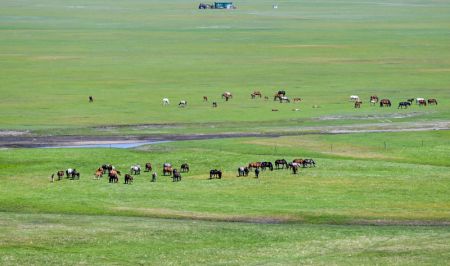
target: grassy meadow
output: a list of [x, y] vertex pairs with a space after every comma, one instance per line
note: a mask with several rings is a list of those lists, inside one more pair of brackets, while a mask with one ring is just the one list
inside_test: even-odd
[[[0, 149], [0, 265], [128, 265], [193, 265], [295, 265], [304, 264], [325, 265], [410, 264], [447, 265], [450, 257], [450, 130], [413, 131], [448, 124], [450, 120], [450, 27], [450, 4], [446, 1], [395, 0], [365, 1], [277, 1], [279, 9], [272, 9], [273, 1], [261, 0], [236, 1], [237, 10], [197, 10], [198, 2], [190, 0], [70, 1], [66, 0], [18, 1], [7, 0], [0, 2], [0, 138], [26, 132], [32, 135], [107, 135], [128, 136], [132, 135], [253, 132], [287, 134], [276, 138], [239, 138], [168, 142], [131, 149], [92, 148], [34, 149]], [[259, 178], [237, 176], [237, 168], [254, 161], [273, 161], [281, 159], [314, 158], [318, 167], [302, 169], [296, 176], [287, 170], [264, 171]], [[93, 180], [94, 171], [102, 164], [111, 163], [124, 173], [137, 163], [142, 165], [151, 161], [159, 175], [156, 183], [150, 182], [150, 173], [143, 173], [130, 185], [108, 183], [107, 178]], [[187, 161], [192, 169], [178, 184], [161, 175], [163, 162], [171, 162], [176, 168]], [[302, 97], [302, 103], [281, 104], [272, 100], [250, 99], [250, 93], [257, 89], [270, 98], [279, 89], [285, 89], [289, 98]], [[344, 130], [350, 128], [361, 130], [403, 128], [405, 132], [300, 135], [333, 128]], [[413, 97], [436, 98], [440, 105], [397, 110], [397, 103]], [[50, 182], [51, 174], [71, 167], [81, 172], [81, 179]], [[369, 95], [392, 99], [393, 108], [369, 107]], [[222, 169], [225, 176], [220, 180], [208, 180], [209, 169]], [[355, 109], [348, 98], [356, 93], [363, 101], [362, 109]], [[226, 103], [219, 95], [230, 90], [235, 97]], [[187, 108], [176, 107], [179, 100], [188, 100]], [[172, 104], [163, 107], [160, 100], [167, 96]], [[211, 101], [218, 101], [218, 108], [211, 108]], [[94, 96], [94, 103], [88, 103], [88, 95]], [[203, 96], [209, 96], [209, 103], [203, 102]]]
[[[205, 124], [212, 123], [222, 131], [244, 130], [251, 121], [266, 130], [281, 125], [306, 125], [321, 117], [341, 115], [342, 123], [355, 124], [361, 120], [346, 120], [347, 116], [369, 117], [373, 115], [388, 118], [394, 113], [413, 113], [413, 121], [441, 121], [450, 118], [448, 95], [450, 79], [449, 17], [450, 7], [445, 1], [359, 1], [280, 1], [278, 10], [272, 9], [273, 1], [239, 1], [237, 11], [198, 10], [196, 1], [128, 1], [124, 2], [99, 0], [81, 2], [44, 0], [40, 1], [3, 1], [0, 5], [0, 130], [30, 130], [38, 134], [104, 134], [87, 128], [106, 125], [176, 124], [182, 127], [181, 132], [195, 132], [205, 130]], [[257, 88], [270, 97], [280, 88], [285, 89], [290, 97], [302, 97], [303, 103], [282, 104], [272, 101], [250, 100], [250, 93]], [[397, 102], [412, 97], [438, 98], [438, 107], [419, 108], [414, 106], [408, 110], [396, 110]], [[383, 109], [368, 106], [368, 97], [373, 94], [392, 100], [395, 108]], [[355, 110], [347, 97], [358, 94], [364, 102], [362, 110]], [[225, 104], [219, 96], [223, 91], [231, 91], [236, 98]], [[219, 108], [213, 110], [210, 103], [202, 103], [203, 94], [219, 102]], [[151, 127], [146, 129], [148, 133], [165, 133], [170, 130]], [[163, 108], [160, 101], [169, 96], [172, 106]], [[188, 100], [188, 108], [176, 108], [180, 99]], [[88, 104], [88, 95], [93, 95], [96, 103]], [[139, 134], [134, 126], [125, 133]], [[404, 121], [400, 118], [391, 121]]]
[[[145, 146], [135, 149], [10, 149], [0, 151], [0, 181], [0, 223], [4, 225], [0, 232], [3, 239], [0, 253], [4, 264], [42, 263], [111, 264], [117, 263], [210, 264], [330, 264], [409, 264], [413, 262], [423, 264], [445, 264], [448, 258], [450, 243], [448, 239], [450, 216], [449, 131], [430, 132], [398, 133], [294, 136], [275, 138], [252, 138], [174, 142]], [[286, 170], [264, 171], [257, 180], [252, 172], [249, 177], [237, 177], [236, 168], [251, 161], [284, 159], [291, 160], [298, 157], [315, 159], [318, 167], [302, 169], [297, 176]], [[109, 162], [125, 173], [132, 164], [150, 162], [154, 164], [159, 175], [156, 183], [150, 182], [150, 173], [141, 173], [132, 185], [123, 185], [123, 177], [118, 184], [109, 184], [106, 178], [94, 181], [93, 174], [97, 166]], [[173, 183], [169, 177], [163, 177], [160, 168], [166, 160], [177, 166], [185, 162], [190, 162], [191, 172], [183, 175], [183, 182]], [[64, 180], [52, 183], [48, 181], [52, 172], [69, 166], [77, 168], [81, 173], [80, 181]], [[219, 168], [225, 172], [222, 180], [208, 180], [210, 168]]]

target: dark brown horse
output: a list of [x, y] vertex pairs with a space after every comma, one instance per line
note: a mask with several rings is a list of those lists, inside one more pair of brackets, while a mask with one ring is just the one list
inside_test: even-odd
[[360, 108], [362, 103], [362, 101], [355, 101], [354, 104], [354, 108]]
[[288, 164], [286, 160], [284, 159], [279, 159], [275, 161], [275, 165], [276, 169], [280, 169], [280, 165], [283, 170], [286, 165], [286, 169], [288, 166]]
[[428, 99], [428, 104], [431, 105], [432, 104], [437, 105], [438, 103], [436, 99]]
[[208, 102], [208, 97], [207, 96], [203, 96], [203, 101], [206, 102], [204, 101]]
[[118, 176], [119, 174], [120, 176], [120, 172], [117, 171], [113, 169], [113, 170], [110, 171], [108, 175], [109, 177], [109, 183], [117, 183], [119, 179]]
[[129, 174], [125, 174], [124, 179], [124, 183], [126, 184], [130, 184], [132, 183], [134, 179], [133, 176], [132, 176]]
[[61, 180], [64, 176], [65, 172], [64, 174], [64, 171], [61, 170], [57, 172], [58, 181], [59, 180]]
[[379, 100], [378, 96], [374, 95], [373, 95], [371, 96], [370, 97], [370, 102], [378, 103]]
[[190, 169], [188, 164], [187, 163], [183, 163], [180, 168], [181, 168], [181, 172], [189, 172]]
[[382, 99], [380, 102], [380, 107], [385, 107], [383, 106], [391, 107], [391, 101], [388, 99]]
[[152, 164], [149, 162], [150, 163], [146, 163], [145, 166], [145, 172], [146, 172], [152, 171]]
[[172, 175], [173, 181], [174, 182], [182, 181], [181, 180], [181, 173], [176, 169], [174, 169], [173, 172], [173, 177]]

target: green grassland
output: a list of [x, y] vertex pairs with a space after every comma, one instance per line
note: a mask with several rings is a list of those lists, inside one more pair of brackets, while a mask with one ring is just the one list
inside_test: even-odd
[[[335, 263], [340, 264], [409, 264], [413, 262], [424, 264], [444, 264], [448, 259], [450, 210], [449, 131], [425, 132], [295, 136], [277, 138], [254, 138], [174, 142], [147, 146], [132, 150], [110, 149], [8, 149], [0, 151], [0, 211], [2, 258], [5, 264], [74, 262], [79, 263], [165, 263], [190, 264], [195, 263], [218, 264], [296, 264], [300, 263], [321, 264]], [[311, 157], [317, 161], [317, 167], [302, 169], [297, 176], [286, 170], [265, 171], [260, 178], [235, 176], [237, 167], [253, 161], [283, 158], [289, 159]], [[93, 171], [102, 163], [110, 162], [125, 173], [136, 161], [142, 165], [148, 161], [154, 164], [159, 175], [157, 183], [150, 182], [150, 173], [140, 174], [132, 185], [110, 184], [105, 179], [93, 180]], [[189, 161], [192, 171], [184, 175], [182, 182], [173, 183], [169, 177], [162, 177], [160, 166], [167, 161], [177, 165]], [[80, 181], [64, 180], [51, 183], [48, 178], [53, 171], [75, 166], [82, 174]], [[224, 171], [224, 178], [220, 180], [208, 180], [209, 169], [216, 167]]]
[[[342, 123], [355, 124], [361, 120], [346, 120], [346, 116], [388, 115], [398, 112], [406, 113], [419, 112], [415, 117], [395, 120], [447, 121], [450, 116], [448, 94], [450, 81], [449, 18], [450, 7], [446, 1], [379, 1], [375, 2], [321, 1], [282, 1], [278, 10], [271, 9], [272, 1], [239, 1], [237, 11], [196, 10], [197, 1], [100, 1], [47, 1], [3, 1], [0, 5], [0, 129], [31, 130], [39, 134], [69, 134], [74, 131], [83, 134], [104, 134], [84, 128], [103, 125], [188, 123], [180, 132], [202, 132], [205, 123], [216, 123], [221, 131], [244, 130], [245, 126], [236, 127], [235, 123], [259, 122], [262, 130], [287, 125], [301, 125], [315, 122], [309, 119], [331, 115], [342, 115]], [[305, 100], [299, 104], [281, 104], [272, 101], [250, 100], [249, 94], [257, 88], [270, 97], [280, 88], [287, 90], [289, 97], [301, 97]], [[438, 98], [439, 106], [398, 111], [395, 107], [398, 101], [412, 97]], [[368, 107], [367, 98], [373, 94], [389, 98], [394, 102], [394, 108], [382, 110]], [[361, 110], [354, 110], [347, 97], [352, 94], [360, 95], [365, 103]], [[216, 111], [202, 101], [203, 94], [220, 103]], [[224, 91], [231, 91], [236, 97], [225, 104], [218, 96]], [[164, 96], [172, 100], [172, 106], [163, 108], [160, 101]], [[184, 109], [175, 107], [180, 99], [188, 100], [189, 107]], [[150, 128], [147, 133], [165, 133], [169, 130]], [[88, 104], [87, 95], [94, 95], [95, 104]], [[133, 128], [126, 133], [140, 134]], [[300, 112], [291, 112], [298, 107]], [[311, 108], [315, 104], [321, 108]]]

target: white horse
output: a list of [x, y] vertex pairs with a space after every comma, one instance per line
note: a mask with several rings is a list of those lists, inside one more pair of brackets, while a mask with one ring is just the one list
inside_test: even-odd
[[359, 99], [359, 96], [355, 95], [351, 95], [349, 101], [359, 101], [360, 97]]
[[131, 165], [130, 172], [135, 174], [136, 175], [140, 174], [140, 172], [141, 168], [139, 164], [133, 166], [132, 167]]
[[181, 100], [178, 105], [179, 107], [183, 107], [187, 106], [187, 101], [185, 100]]
[[167, 98], [163, 98], [162, 100], [162, 104], [165, 105], [169, 105], [170, 103], [169, 99]]

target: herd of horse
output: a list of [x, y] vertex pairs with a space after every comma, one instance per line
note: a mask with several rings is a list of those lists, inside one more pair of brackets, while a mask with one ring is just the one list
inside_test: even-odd
[[[281, 169], [291, 169], [293, 174], [297, 174], [300, 167], [306, 168], [307, 167], [315, 167], [317, 163], [312, 159], [295, 159], [291, 162], [288, 162], [284, 159], [278, 159], [273, 163], [269, 161], [256, 162], [252, 162], [245, 166], [238, 167], [238, 176], [248, 176], [249, 172], [255, 170], [255, 176], [258, 177], [260, 170], [264, 172], [267, 168], [271, 171]], [[105, 175], [107, 175], [109, 183], [118, 183], [122, 172], [118, 170], [111, 164], [104, 164], [97, 168], [94, 174], [94, 179], [100, 180]], [[171, 176], [174, 182], [182, 181], [182, 173], [189, 173], [190, 169], [188, 162], [180, 165], [180, 170], [173, 168], [172, 164], [167, 162], [162, 165], [162, 170], [163, 176]], [[69, 179], [76, 180], [80, 179], [80, 173], [74, 168], [70, 168], [65, 171], [61, 170], [51, 175], [51, 182], [55, 182], [55, 174], [58, 182], [60, 180], [65, 176]], [[131, 184], [134, 180], [134, 176], [141, 174], [141, 167], [138, 163], [130, 167], [129, 173], [124, 173], [124, 184]], [[221, 179], [222, 177], [222, 170], [215, 169], [211, 169], [209, 173], [209, 179], [214, 179], [212, 178]], [[149, 172], [153, 171], [153, 165], [149, 162], [145, 164], [144, 172]], [[156, 182], [157, 172], [152, 172], [152, 182]]]
[[[424, 106], [431, 105], [436, 105], [438, 104], [437, 100], [433, 98], [425, 100], [425, 98], [410, 98], [405, 101], [401, 101], [398, 105], [398, 109], [408, 108], [414, 102], [419, 106]], [[369, 101], [371, 105], [376, 105], [378, 102], [380, 107], [390, 107], [393, 105], [392, 104], [390, 100], [386, 98], [380, 100], [378, 96], [374, 95], [371, 95]], [[354, 102], [354, 108], [360, 108], [362, 104], [362, 102], [359, 97], [360, 96], [354, 95], [349, 96], [349, 100]]]

